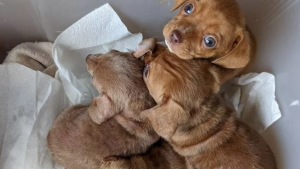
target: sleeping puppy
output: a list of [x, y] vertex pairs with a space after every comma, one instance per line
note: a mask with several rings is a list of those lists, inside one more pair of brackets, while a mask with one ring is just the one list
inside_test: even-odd
[[208, 59], [210, 61], [215, 64], [225, 68], [236, 69], [235, 75], [238, 75], [242, 70], [241, 68], [246, 67], [253, 58], [255, 51], [255, 42], [254, 38], [246, 28], [245, 19], [236, 1], [234, 0], [175, 0], [175, 4], [172, 10], [173, 11], [181, 7], [177, 16], [174, 17], [164, 28], [163, 32], [166, 43], [170, 51], [174, 53], [179, 57], [183, 59], [202, 58]]
[[123, 53], [115, 51], [102, 55], [91, 55], [87, 57], [87, 66], [88, 70], [93, 77], [93, 84], [102, 95], [94, 99], [90, 106], [82, 106], [78, 105], [67, 109], [57, 118], [50, 131], [47, 139], [49, 148], [53, 155], [55, 161], [68, 169], [98, 169], [103, 162], [105, 157], [112, 155], [127, 156], [146, 152], [149, 147], [156, 142], [159, 138], [152, 128], [149, 123], [143, 122], [140, 117], [140, 112], [146, 109], [152, 108], [155, 104], [153, 99], [149, 94], [142, 77], [144, 63], [134, 58], [131, 53]]
[[[148, 88], [151, 95], [158, 104], [156, 107], [142, 112], [142, 117], [149, 121], [156, 132], [167, 141], [168, 141], [175, 151], [185, 159], [189, 169], [273, 169], [277, 169], [276, 165], [275, 158], [270, 148], [259, 134], [240, 120], [235, 115], [235, 111], [226, 106], [223, 100], [216, 94], [219, 90], [219, 82], [224, 80], [222, 76], [216, 76], [219, 69], [225, 69], [211, 63], [207, 60], [197, 59], [184, 60], [169, 52], [166, 48], [157, 45], [152, 53], [153, 44], [149, 43], [143, 43], [140, 47], [146, 54], [144, 59], [147, 65], [144, 70], [144, 80]], [[150, 47], [144, 47], [150, 44]]]

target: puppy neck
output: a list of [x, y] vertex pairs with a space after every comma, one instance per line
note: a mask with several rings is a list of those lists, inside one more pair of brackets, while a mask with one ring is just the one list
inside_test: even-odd
[[120, 125], [128, 132], [132, 135], [136, 136], [137, 138], [144, 139], [145, 144], [151, 144], [156, 141], [157, 141], [159, 137], [155, 132], [152, 127], [150, 123], [142, 120], [140, 116], [142, 111], [150, 108], [154, 106], [155, 102], [149, 94], [145, 94], [139, 97], [142, 97], [140, 98], [134, 99], [132, 98], [128, 100], [130, 100], [118, 115], [115, 116], [115, 118]]
[[117, 115], [116, 114], [115, 118], [120, 125], [128, 132], [132, 135], [137, 137], [138, 138], [143, 139], [145, 144], [151, 144], [157, 141], [159, 137], [152, 128], [150, 124], [145, 122], [138, 121], [134, 119], [127, 117], [122, 113]]
[[230, 109], [223, 104], [221, 99], [216, 95], [208, 98], [199, 106], [190, 110], [190, 118], [186, 123], [179, 126], [178, 127], [175, 133], [171, 138], [170, 142], [178, 153], [184, 156], [191, 156], [198, 155], [204, 152], [209, 151], [227, 142], [234, 134], [237, 128], [236, 125], [236, 118], [233, 110]]

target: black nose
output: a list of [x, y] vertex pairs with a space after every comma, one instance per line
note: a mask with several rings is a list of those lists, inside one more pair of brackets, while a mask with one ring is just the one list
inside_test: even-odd
[[86, 59], [86, 63], [88, 61], [89, 57], [93, 56], [91, 55], [93, 54], [88, 54], [90, 55], [87, 55]]
[[179, 44], [177, 43], [182, 43], [183, 38], [182, 37], [181, 32], [179, 30], [176, 30], [172, 31], [170, 38], [170, 40], [172, 43]]

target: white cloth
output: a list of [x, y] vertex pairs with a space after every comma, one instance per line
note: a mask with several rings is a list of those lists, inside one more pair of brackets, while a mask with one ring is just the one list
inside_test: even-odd
[[58, 169], [59, 167], [55, 165], [47, 148], [47, 144], [46, 140], [47, 134], [54, 120], [65, 108], [69, 106], [69, 102], [64, 92], [62, 84], [57, 80], [41, 72], [38, 72], [16, 63], [0, 65], [0, 138], [0, 169]]
[[18, 63], [34, 70], [42, 71], [50, 76], [54, 77], [55, 74], [57, 70], [57, 68], [53, 61], [52, 54], [51, 49], [52, 51], [52, 43], [48, 42], [26, 42], [17, 46], [10, 51], [5, 59], [3, 63], [7, 64], [8, 63]]

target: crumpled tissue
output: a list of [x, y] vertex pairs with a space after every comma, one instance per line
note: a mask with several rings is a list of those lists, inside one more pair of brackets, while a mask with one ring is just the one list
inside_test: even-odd
[[281, 112], [279, 108], [278, 104], [275, 98], [275, 76], [269, 73], [264, 72], [259, 74], [257, 73], [250, 73], [233, 79], [224, 84], [221, 89], [220, 93], [222, 97], [226, 100], [228, 106], [234, 108], [237, 112], [237, 116], [243, 121], [255, 129], [260, 133], [264, 131], [276, 121], [281, 117]]

